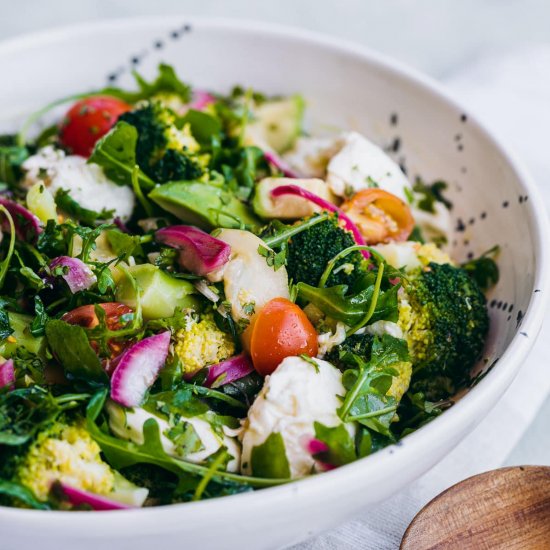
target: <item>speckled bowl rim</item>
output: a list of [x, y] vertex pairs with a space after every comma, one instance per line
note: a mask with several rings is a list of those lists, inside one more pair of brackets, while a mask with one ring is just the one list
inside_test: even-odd
[[[484, 379], [454, 406], [432, 422], [406, 437], [400, 444], [387, 447], [365, 458], [332, 471], [281, 486], [206, 501], [178, 504], [169, 506], [92, 514], [85, 512], [47, 512], [0, 507], [0, 518], [14, 524], [24, 523], [33, 529], [42, 529], [48, 533], [69, 526], [73, 532], [80, 529], [91, 537], [98, 536], [111, 530], [123, 531], [125, 526], [130, 528], [133, 536], [152, 531], [174, 532], [181, 529], [180, 521], [187, 520], [207, 514], [214, 519], [230, 506], [252, 511], [259, 504], [282, 502], [299, 495], [302, 501], [320, 498], [325, 499], [339, 484], [345, 486], [359, 477], [376, 479], [379, 474], [390, 472], [413, 461], [414, 457], [426, 452], [439, 434], [478, 424], [488, 410], [493, 407], [518, 373], [540, 330], [546, 310], [548, 285], [550, 281], [548, 247], [549, 224], [543, 201], [535, 184], [520, 162], [446, 90], [435, 81], [385, 56], [353, 43], [318, 33], [285, 26], [235, 19], [205, 18], [181, 15], [176, 17], [200, 28], [227, 30], [247, 34], [261, 33], [281, 38], [289, 38], [316, 46], [321, 46], [365, 62], [370, 65], [406, 80], [425, 93], [438, 97], [457, 111], [467, 113], [469, 124], [473, 125], [483, 138], [502, 154], [512, 171], [531, 199], [526, 207], [533, 226], [535, 240], [532, 244], [535, 255], [534, 289], [542, 290], [533, 294], [522, 322], [522, 332], [528, 334], [528, 338], [517, 333], [501, 356], [497, 368], [491, 370]], [[107, 30], [148, 27], [154, 24], [165, 24], [169, 29], [174, 23], [175, 16], [123, 18], [61, 27], [27, 35], [0, 43], [0, 55], [33, 47], [46, 46], [52, 41], [77, 39], [81, 35]]]

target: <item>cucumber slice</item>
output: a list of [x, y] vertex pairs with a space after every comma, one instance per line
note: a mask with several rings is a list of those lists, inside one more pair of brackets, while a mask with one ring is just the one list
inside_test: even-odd
[[[145, 319], [155, 319], [174, 316], [175, 307], [197, 309], [198, 303], [193, 285], [188, 281], [172, 277], [161, 269], [151, 264], [143, 264], [128, 267], [127, 271], [134, 277], [141, 291], [141, 298], [142, 314]], [[119, 271], [115, 271], [116, 286], [116, 300], [134, 308], [136, 307], [136, 296], [133, 286], [126, 276]]]

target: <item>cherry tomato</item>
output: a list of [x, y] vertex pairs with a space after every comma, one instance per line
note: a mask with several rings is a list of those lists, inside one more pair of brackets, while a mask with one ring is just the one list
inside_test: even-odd
[[[100, 323], [94, 311], [94, 305], [85, 305], [77, 308], [64, 314], [61, 319], [67, 323], [80, 326], [89, 329], [96, 327]], [[124, 304], [117, 302], [110, 302], [98, 304], [105, 312], [105, 321], [108, 329], [114, 331], [122, 328], [123, 324], [119, 321], [121, 316], [133, 312], [132, 308]], [[110, 357], [103, 360], [103, 366], [107, 373], [111, 374], [115, 367], [118, 359], [122, 353], [132, 342], [131, 340], [118, 341], [112, 338], [107, 344], [111, 353]], [[93, 339], [90, 343], [96, 354], [99, 347]]]
[[72, 153], [86, 157], [90, 155], [96, 142], [112, 128], [120, 115], [132, 109], [130, 105], [119, 99], [107, 96], [96, 96], [83, 99], [75, 103], [66, 114], [60, 126], [60, 140]]
[[250, 341], [250, 353], [254, 367], [260, 374], [265, 376], [271, 374], [285, 357], [294, 356], [305, 354], [315, 358], [318, 350], [317, 334], [313, 326], [303, 311], [295, 304], [284, 298], [274, 298], [268, 302], [258, 314], [253, 325]]
[[[61, 319], [69, 324], [78, 325], [87, 328], [93, 328], [100, 323], [95, 313], [95, 309], [94, 305], [85, 305], [79, 307], [64, 314]], [[132, 308], [124, 304], [117, 302], [110, 302], [98, 304], [105, 312], [106, 326], [111, 330], [116, 330], [123, 327], [119, 321], [121, 316], [133, 312]]]
[[343, 203], [341, 207], [356, 224], [368, 245], [391, 241], [404, 241], [408, 238], [414, 227], [414, 219], [408, 205], [395, 195], [381, 189], [367, 189], [358, 192], [350, 199]]

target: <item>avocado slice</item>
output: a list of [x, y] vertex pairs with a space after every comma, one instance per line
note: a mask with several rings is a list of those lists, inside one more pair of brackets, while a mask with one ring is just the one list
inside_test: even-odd
[[[198, 303], [193, 285], [188, 281], [173, 277], [152, 264], [142, 264], [128, 267], [127, 271], [134, 277], [141, 291], [141, 303], [143, 317], [148, 320], [169, 317], [173, 316], [176, 308], [184, 308], [197, 309]], [[132, 284], [122, 272], [118, 271], [115, 274], [116, 284], [116, 300], [134, 308], [136, 307], [136, 295]]]
[[219, 227], [228, 228], [241, 228], [241, 222], [251, 229], [260, 227], [261, 223], [249, 208], [231, 193], [218, 186], [194, 181], [185, 181], [183, 182], [171, 182], [157, 187], [147, 196], [164, 209], [171, 213], [183, 221], [207, 229]]
[[245, 134], [245, 140], [253, 143], [262, 148], [266, 146], [280, 154], [292, 148], [297, 138], [302, 133], [305, 102], [302, 96], [294, 95], [287, 98], [267, 101], [256, 107], [253, 112], [255, 120], [246, 127]]

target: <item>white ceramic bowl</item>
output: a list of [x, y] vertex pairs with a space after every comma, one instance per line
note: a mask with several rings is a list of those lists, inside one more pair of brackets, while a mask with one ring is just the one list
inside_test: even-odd
[[133, 66], [151, 76], [159, 60], [174, 64], [179, 74], [197, 86], [223, 91], [238, 83], [271, 93], [301, 92], [307, 97], [312, 121], [359, 130], [383, 145], [398, 144], [397, 160], [406, 166], [410, 177], [420, 173], [428, 182], [439, 177], [450, 182], [456, 233], [453, 248], [457, 259], [483, 252], [498, 242], [501, 246], [501, 281], [489, 297], [492, 325], [485, 355], [490, 365], [499, 359], [494, 369], [453, 408], [403, 441], [346, 467], [285, 486], [209, 501], [133, 511], [94, 513], [42, 512], [0, 508], [1, 549], [40, 548], [44, 550], [67, 548], [114, 550], [186, 547], [206, 549], [275, 548], [295, 542], [350, 518], [362, 508], [386, 498], [433, 466], [484, 418], [517, 374], [541, 326], [548, 288], [547, 219], [535, 187], [507, 151], [434, 82], [362, 48], [302, 31], [247, 23], [171, 17], [115, 21], [51, 31], [7, 42], [0, 46], [0, 131], [12, 129], [17, 118], [53, 99], [106, 84], [110, 74], [119, 84], [130, 84], [129, 71]]

